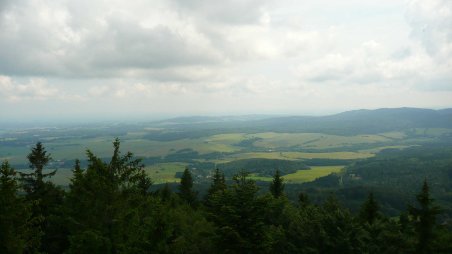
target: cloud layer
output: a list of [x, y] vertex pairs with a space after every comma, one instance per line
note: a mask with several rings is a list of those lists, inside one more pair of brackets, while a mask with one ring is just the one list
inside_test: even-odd
[[[210, 113], [252, 113], [269, 112], [289, 113], [330, 112], [354, 108], [401, 106], [450, 107], [452, 96], [452, 2], [447, 0], [381, 1], [290, 1], [258, 0], [242, 1], [230, 0], [219, 3], [199, 0], [144, 1], [94, 0], [64, 1], [43, 0], [39, 1], [0, 1], [0, 94], [6, 99], [0, 102], [0, 106], [13, 108], [8, 114], [0, 111], [2, 115], [27, 114], [27, 105], [36, 100], [50, 108], [48, 115], [58, 115], [50, 109], [53, 105], [67, 110], [68, 114], [82, 114], [99, 101], [103, 103], [97, 113], [106, 113], [113, 108], [126, 114], [132, 109], [145, 115], [158, 112], [177, 114]], [[22, 109], [14, 111], [20, 101]], [[87, 107], [74, 107], [82, 103]]]

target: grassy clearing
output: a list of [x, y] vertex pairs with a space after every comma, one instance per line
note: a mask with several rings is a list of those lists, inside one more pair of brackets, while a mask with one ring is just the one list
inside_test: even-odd
[[[281, 148], [298, 146], [311, 149], [317, 149], [334, 148], [359, 144], [363, 144], [392, 141], [390, 140], [394, 137], [387, 137], [383, 135], [366, 135], [346, 136], [330, 135], [319, 133], [258, 133], [253, 135], [263, 139], [255, 142], [255, 146], [269, 148]], [[387, 134], [396, 136], [395, 132]]]
[[[300, 183], [313, 181], [320, 177], [326, 176], [332, 173], [337, 173], [341, 172], [344, 166], [314, 166], [307, 170], [299, 170], [295, 173], [284, 175], [282, 177], [286, 183]], [[250, 174], [248, 178], [258, 181], [265, 181], [267, 182], [272, 181], [273, 177], [266, 177], [258, 176], [255, 174]]]
[[396, 146], [386, 146], [378, 147], [370, 149], [361, 150], [358, 152], [363, 153], [370, 153], [375, 154], [385, 149], [403, 149], [411, 147], [413, 147], [413, 145], [400, 145]]
[[254, 181], [258, 181], [269, 182], [273, 180], [273, 178], [272, 177], [258, 176], [256, 175], [258, 174], [250, 174], [249, 173], [248, 178], [254, 180]]
[[179, 182], [180, 180], [179, 178], [175, 178], [175, 174], [178, 172], [183, 172], [185, 167], [187, 166], [187, 164], [181, 163], [162, 163], [160, 164], [156, 164], [146, 168], [145, 170], [147, 174], [151, 177], [152, 181], [157, 184], [169, 182]]
[[388, 132], [379, 134], [381, 135], [381, 136], [393, 139], [401, 139], [406, 138], [406, 134], [403, 132], [399, 132], [395, 131], [393, 132]]
[[415, 135], [421, 135], [435, 137], [439, 137], [446, 134], [450, 134], [452, 133], [452, 129], [442, 128], [419, 128], [415, 129]]
[[375, 155], [369, 152], [338, 152], [316, 153], [292, 152], [257, 152], [255, 153], [244, 153], [231, 156], [231, 160], [244, 159], [258, 158], [271, 159], [293, 160], [306, 159], [360, 159], [372, 157]]
[[283, 176], [285, 182], [290, 183], [298, 183], [314, 181], [316, 179], [320, 177], [326, 176], [332, 173], [339, 173], [345, 167], [343, 166], [314, 166], [307, 170], [300, 170], [295, 173], [289, 174]]

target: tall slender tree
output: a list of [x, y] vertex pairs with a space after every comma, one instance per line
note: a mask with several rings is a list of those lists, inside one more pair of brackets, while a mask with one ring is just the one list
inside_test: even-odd
[[209, 196], [219, 191], [223, 191], [227, 188], [224, 174], [217, 168], [214, 173], [212, 178], [212, 182], [208, 190], [208, 194], [207, 195]]
[[377, 202], [374, 197], [373, 193], [371, 192], [370, 192], [367, 199], [362, 206], [359, 215], [360, 219], [364, 222], [366, 222], [372, 225], [378, 217], [379, 215], [379, 206]]
[[39, 247], [41, 231], [38, 226], [40, 218], [33, 218], [32, 215], [31, 210], [33, 203], [24, 201], [24, 198], [17, 195], [18, 189], [19, 188], [15, 178], [16, 172], [13, 168], [11, 168], [8, 162], [4, 161], [1, 165], [0, 170], [0, 253], [35, 253]]
[[31, 173], [21, 173], [20, 181], [26, 193], [26, 199], [31, 202], [38, 204], [33, 207], [32, 212], [35, 219], [41, 218], [40, 227], [43, 233], [41, 240], [41, 244], [40, 251], [48, 253], [60, 253], [64, 251], [67, 246], [67, 238], [65, 226], [61, 221], [64, 217], [62, 210], [64, 191], [49, 181], [49, 178], [56, 174], [57, 169], [49, 173], [44, 173], [44, 169], [51, 160], [51, 156], [44, 147], [39, 141], [31, 150], [27, 157], [29, 162], [29, 166], [32, 171]]
[[51, 177], [55, 175], [57, 170], [47, 173], [43, 173], [44, 167], [52, 160], [51, 156], [45, 149], [41, 142], [37, 142], [35, 146], [31, 150], [27, 157], [29, 162], [29, 166], [32, 171], [31, 173], [20, 173], [21, 177], [21, 181], [23, 185], [24, 190], [30, 195], [34, 195], [39, 192], [44, 188], [44, 180]]
[[280, 171], [278, 170], [276, 170], [275, 174], [274, 174], [272, 183], [270, 185], [270, 191], [275, 198], [278, 198], [284, 195], [284, 191], [285, 185], [283, 181], [283, 179], [280, 175]]
[[197, 197], [197, 193], [193, 190], [193, 179], [189, 169], [187, 168], [186, 167], [181, 178], [180, 184], [179, 187], [179, 195], [181, 199], [188, 203], [190, 205], [195, 205]]
[[429, 187], [426, 179], [425, 179], [420, 193], [415, 197], [418, 203], [418, 207], [410, 206], [408, 210], [413, 219], [418, 239], [417, 248], [417, 253], [431, 253], [431, 249], [434, 236], [434, 231], [436, 224], [436, 217], [442, 212], [439, 206], [435, 205], [434, 200], [430, 196]]

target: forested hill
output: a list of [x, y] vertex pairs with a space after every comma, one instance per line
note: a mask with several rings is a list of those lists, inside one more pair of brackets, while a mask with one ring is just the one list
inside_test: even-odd
[[151, 192], [152, 181], [146, 174], [140, 160], [134, 157], [132, 153], [121, 153], [120, 142], [115, 139], [111, 161], [104, 161], [92, 152], [87, 150], [88, 164], [83, 168], [78, 159], [75, 163], [69, 188], [64, 190], [49, 181], [56, 171], [47, 173], [46, 168], [51, 156], [39, 141], [31, 150], [27, 157], [31, 167], [31, 173], [18, 172], [5, 160], [0, 167], [0, 253], [105, 253], [109, 254], [132, 253], [282, 253], [452, 253], [452, 234], [446, 221], [439, 219], [443, 211], [432, 198], [427, 180], [416, 188], [415, 203], [397, 216], [389, 217], [381, 213], [379, 200], [371, 191], [356, 213], [352, 213], [332, 195], [319, 205], [310, 201], [310, 196], [303, 192], [299, 193], [297, 203], [287, 200], [284, 180], [276, 170], [268, 190], [260, 195], [258, 185], [243, 171], [233, 177], [231, 181], [226, 181], [225, 175], [218, 169], [213, 172], [210, 185], [206, 194], [202, 196], [194, 189], [194, 179], [189, 169], [185, 169], [175, 192], [166, 184]]
[[418, 128], [452, 128], [452, 109], [445, 109], [439, 110], [412, 108], [384, 108], [373, 110], [355, 110], [327, 116], [279, 116], [279, 117], [264, 115], [241, 116], [235, 117], [231, 116], [225, 117], [190, 117], [176, 118], [150, 123], [152, 126], [165, 128], [180, 132], [192, 131], [203, 131], [204, 135], [208, 131], [212, 133], [234, 131], [239, 131], [247, 133], [258, 132], [309, 132], [342, 135], [373, 134], [394, 131], [408, 131]]
[[346, 135], [363, 134], [371, 134], [392, 131], [397, 131], [406, 130], [412, 128], [452, 128], [452, 109], [437, 110], [408, 108], [395, 108], [393, 109], [361, 110], [349, 111], [334, 115], [319, 117], [285, 117], [262, 120], [261, 122], [263, 126], [268, 125], [274, 130], [287, 131], [319, 132], [326, 133]]

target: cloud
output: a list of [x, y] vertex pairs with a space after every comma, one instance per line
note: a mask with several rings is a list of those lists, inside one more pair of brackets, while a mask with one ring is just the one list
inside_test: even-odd
[[[126, 75], [137, 69], [139, 74], [146, 70], [152, 70], [172, 67], [187, 66], [214, 65], [223, 62], [222, 53], [215, 49], [210, 43], [209, 39], [197, 31], [195, 27], [183, 20], [173, 11], [165, 9], [166, 13], [160, 13], [149, 3], [141, 2], [149, 13], [136, 10], [137, 6], [122, 6], [116, 2], [101, 4], [93, 4], [92, 8], [97, 11], [90, 11], [83, 13], [76, 7], [70, 4], [56, 3], [52, 1], [48, 1], [44, 4], [34, 1], [27, 1], [22, 5], [15, 5], [4, 12], [0, 18], [0, 56], [3, 60], [0, 64], [0, 72], [12, 75], [30, 75], [80, 77], [105, 77]], [[148, 16], [162, 17], [162, 22]], [[112, 10], [112, 6], [119, 7]]]
[[193, 17], [208, 22], [216, 22], [225, 25], [246, 25], [259, 23], [265, 15], [264, 7], [270, 0], [225, 0], [220, 3], [212, 1], [198, 0], [173, 0], [177, 9], [184, 14], [188, 14]]
[[28, 99], [37, 100], [42, 100], [56, 96], [59, 92], [59, 90], [46, 84], [46, 80], [42, 79], [37, 79], [35, 78], [31, 79], [26, 83], [18, 83], [9, 77], [0, 75], [0, 95], [7, 100], [12, 101], [30, 100]]
[[442, 63], [451, 64], [452, 62], [452, 2], [447, 0], [431, 0], [427, 1], [415, 0], [416, 1], [411, 1], [407, 10], [407, 18], [412, 29], [411, 34], [412, 37], [420, 41], [430, 55], [436, 60]]
[[46, 107], [51, 111], [55, 102], [62, 110], [66, 107], [97, 107], [107, 111], [111, 109], [151, 111], [165, 110], [169, 112], [248, 110], [252, 112], [279, 110], [288, 112], [308, 108], [336, 108], [340, 105], [386, 106], [385, 98], [391, 97], [392, 105], [397, 105], [396, 94], [404, 106], [417, 106], [411, 97], [426, 100], [432, 105], [450, 105], [445, 96], [452, 90], [451, 2], [446, 0], [416, 1], [366, 1], [352, 0], [340, 1], [242, 0], [227, 0], [220, 3], [200, 0], [163, 0], [103, 1], [99, 0], [59, 1], [48, 0], [36, 1], [0, 1], [0, 57], [1, 93], [12, 104], [21, 101], [47, 101]]

